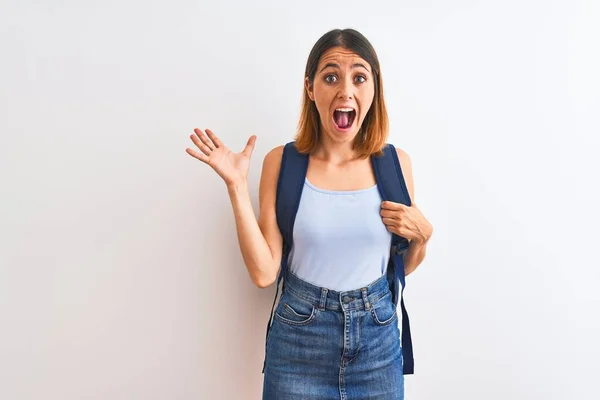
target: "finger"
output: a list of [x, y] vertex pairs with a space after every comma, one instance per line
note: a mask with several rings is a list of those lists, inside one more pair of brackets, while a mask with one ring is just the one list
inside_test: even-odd
[[392, 202], [390, 201], [386, 201], [382, 202], [382, 209], [385, 209], [393, 211], [404, 211], [408, 208], [405, 204]]
[[255, 146], [256, 141], [257, 137], [256, 135], [252, 135], [249, 139], [243, 151], [243, 155], [244, 154], [249, 157], [250, 157]]
[[394, 210], [398, 209], [399, 203], [397, 203], [389, 201], [384, 201], [380, 204], [383, 209]]
[[193, 130], [202, 143], [210, 149], [210, 151], [214, 150], [215, 146], [212, 142], [200, 129], [197, 128]]
[[381, 208], [380, 214], [382, 217], [395, 218], [399, 218], [398, 214], [396, 210], [382, 209]]
[[219, 138], [209, 129], [206, 129], [206, 132], [209, 138], [211, 139], [215, 146], [217, 148], [221, 147], [223, 144]]
[[383, 217], [382, 219], [383, 223], [387, 226], [391, 226], [395, 227], [395, 222], [396, 222], [393, 218]]
[[386, 230], [392, 233], [397, 234], [398, 234], [398, 230], [397, 230], [396, 226], [392, 225], [386, 225]]
[[195, 151], [189, 148], [186, 148], [186, 152], [193, 157], [199, 160], [208, 164], [208, 162], [209, 158], [205, 155]]
[[204, 145], [210, 149], [210, 151], [214, 151], [216, 147], [209, 138], [205, 137], [207, 136], [201, 135], [203, 136], [199, 136], [200, 139]]
[[202, 143], [197, 135], [192, 134], [192, 135], [189, 136], [194, 143], [202, 152], [208, 156], [211, 154], [212, 150], [212, 149]]

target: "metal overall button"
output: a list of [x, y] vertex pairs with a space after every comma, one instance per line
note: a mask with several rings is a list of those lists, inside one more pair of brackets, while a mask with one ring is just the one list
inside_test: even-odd
[[343, 302], [347, 304], [348, 303], [352, 301], [353, 299], [354, 301], [354, 297], [344, 296], [342, 299]]

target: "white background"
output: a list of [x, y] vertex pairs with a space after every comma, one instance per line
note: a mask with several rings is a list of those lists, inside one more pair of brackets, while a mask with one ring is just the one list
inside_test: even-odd
[[416, 202], [435, 228], [425, 261], [407, 280], [406, 300], [413, 331], [415, 375], [405, 377], [407, 400], [598, 399], [600, 315], [597, 192], [600, 93], [599, 7], [596, 1], [303, 1], [287, 2], [3, 0], [0, 5], [0, 396], [3, 400], [260, 399], [265, 332], [276, 286], [261, 290], [251, 283], [239, 250], [232, 211], [225, 186], [214, 170], [185, 154], [193, 128], [210, 128], [237, 152], [242, 150], [250, 134], [258, 136], [249, 176], [250, 194], [258, 214], [258, 185], [263, 158], [270, 149], [293, 139], [299, 115], [305, 61], [315, 41], [329, 29], [353, 27], [369, 38], [380, 58], [391, 127], [389, 141], [408, 152], [413, 161]]

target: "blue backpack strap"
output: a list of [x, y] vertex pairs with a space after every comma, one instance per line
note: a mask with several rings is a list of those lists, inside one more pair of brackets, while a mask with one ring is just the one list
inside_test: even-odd
[[[283, 243], [282, 258], [278, 274], [276, 286], [276, 292], [269, 320], [267, 325], [266, 340], [268, 337], [272, 322], [275, 303], [278, 295], [280, 282], [284, 278], [288, 262], [288, 258], [293, 242], [293, 228], [300, 200], [308, 166], [308, 155], [299, 153], [294, 145], [295, 142], [289, 142], [284, 147], [280, 168], [277, 186], [276, 207], [277, 222], [283, 239]], [[262, 372], [264, 373], [266, 362], [266, 342], [265, 344], [265, 358]], [[282, 288], [282, 295], [285, 287], [285, 279]]]
[[[414, 374], [414, 362], [409, 320], [403, 297], [403, 292], [406, 285], [403, 255], [408, 248], [409, 242], [406, 238], [393, 234], [390, 260], [387, 271], [387, 276], [391, 289], [394, 303], [397, 305], [400, 296], [402, 319], [402, 335], [401, 339], [404, 365], [404, 374]], [[396, 150], [392, 144], [388, 143], [383, 150], [383, 155], [379, 157], [371, 156], [374, 171], [381, 197], [385, 200], [410, 206], [411, 201], [402, 172]], [[400, 281], [402, 288], [397, 287]]]

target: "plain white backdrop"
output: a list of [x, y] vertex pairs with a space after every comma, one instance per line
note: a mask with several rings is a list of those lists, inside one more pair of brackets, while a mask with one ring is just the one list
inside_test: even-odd
[[292, 140], [298, 121], [305, 63], [314, 42], [329, 29], [353, 27], [365, 35], [379, 54], [391, 127], [389, 141], [409, 153], [413, 162], [416, 202], [435, 228], [424, 263], [407, 280], [405, 297], [413, 332], [415, 375], [405, 377], [407, 400], [599, 399], [600, 323], [598, 240], [598, 112], [600, 108], [599, 5], [594, 1], [521, 0], [393, 1], [301, 1], [287, 2], [2, 0], [0, 14], [0, 397], [4, 400], [126, 400], [260, 399], [265, 331], [276, 287], [258, 289], [250, 280], [239, 251], [232, 211], [225, 186], [214, 170], [185, 154], [193, 128], [211, 128], [232, 150], [241, 151], [250, 135], [258, 136], [248, 180], [254, 207], [258, 215], [258, 187], [263, 157], [272, 148]]

